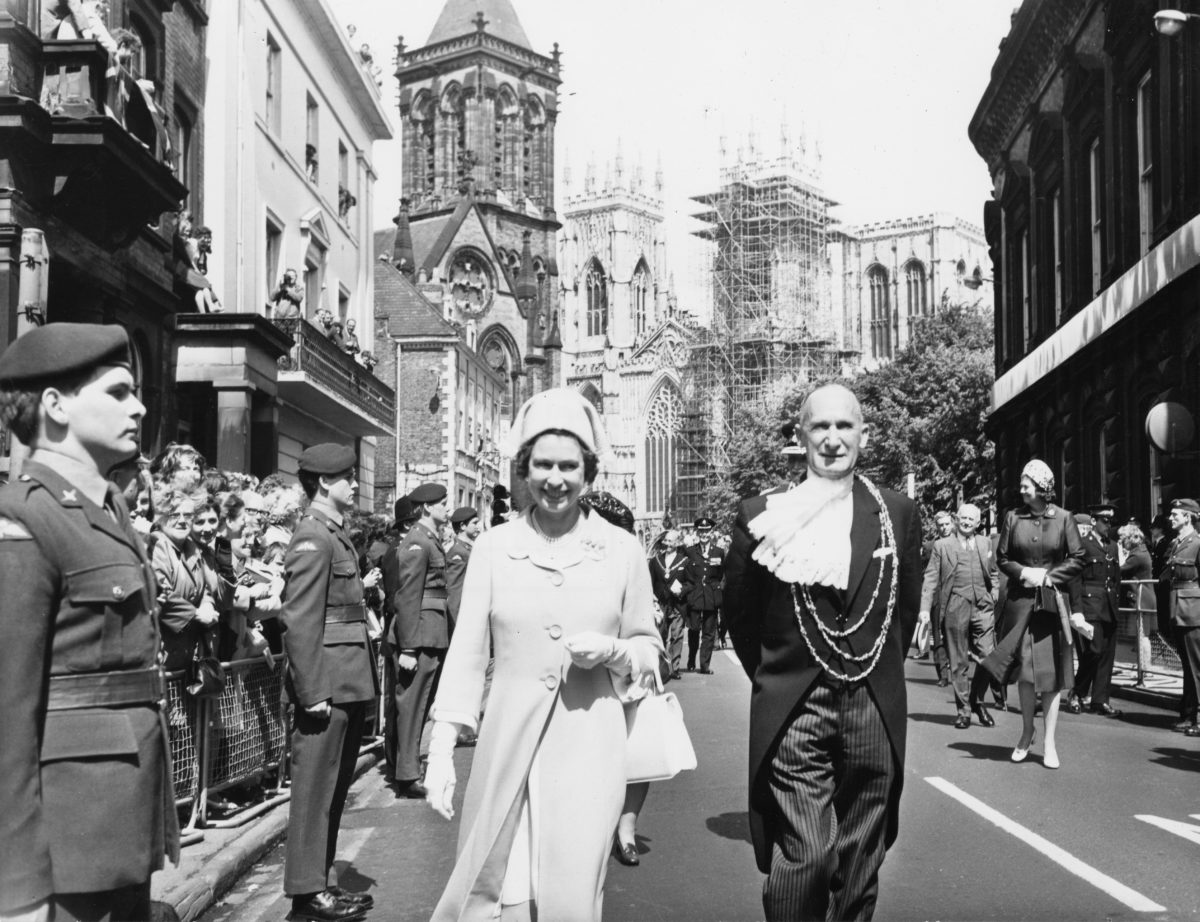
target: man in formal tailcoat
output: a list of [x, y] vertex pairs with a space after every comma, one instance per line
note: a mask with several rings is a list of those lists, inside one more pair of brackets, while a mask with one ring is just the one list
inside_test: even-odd
[[1122, 713], [1109, 703], [1109, 688], [1115, 659], [1119, 610], [1120, 567], [1116, 542], [1100, 529], [1091, 515], [1080, 512], [1074, 516], [1085, 552], [1084, 567], [1068, 586], [1072, 617], [1086, 621], [1091, 629], [1091, 638], [1076, 632], [1075, 641], [1077, 660], [1075, 682], [1066, 702], [1067, 710], [1079, 715], [1083, 708], [1082, 700], [1091, 694], [1090, 711], [1109, 717], [1118, 717]]
[[19, 476], [0, 490], [0, 780], [0, 918], [30, 920], [145, 920], [150, 916], [150, 878], [167, 854], [177, 863], [179, 840], [173, 793], [153, 573], [120, 494], [103, 473], [138, 453], [138, 429], [146, 409], [137, 398], [128, 336], [120, 325], [53, 323], [22, 335], [0, 355], [0, 420], [31, 451]]
[[708, 517], [699, 517], [694, 524], [698, 542], [687, 549], [687, 561], [685, 569], [685, 600], [687, 608], [688, 659], [687, 667], [690, 672], [697, 665], [697, 641], [699, 641], [699, 674], [712, 674], [710, 663], [716, 640], [718, 616], [722, 601], [721, 583], [724, 577], [726, 551], [714, 540], [715, 521]]
[[686, 603], [684, 597], [688, 558], [682, 547], [682, 535], [678, 530], [670, 529], [663, 535], [661, 551], [651, 558], [650, 565], [652, 588], [663, 614], [660, 630], [670, 663], [670, 678], [681, 678], [681, 671]]
[[311, 503], [297, 526], [284, 558], [284, 587], [280, 617], [288, 663], [286, 686], [293, 712], [291, 748], [292, 793], [285, 858], [284, 891], [292, 900], [291, 919], [344, 922], [361, 918], [374, 903], [371, 895], [341, 889], [334, 861], [341, 818], [363, 735], [368, 704], [379, 691], [367, 628], [366, 610], [356, 551], [346, 531], [344, 516], [354, 508], [357, 489], [355, 452], [349, 446], [325, 443], [308, 448], [299, 456], [299, 481]]
[[749, 754], [751, 832], [759, 868], [767, 875], [763, 899], [767, 920], [869, 919], [875, 907], [879, 871], [886, 849], [896, 838], [906, 736], [905, 654], [917, 623], [921, 587], [919, 511], [913, 502], [854, 473], [867, 434], [857, 398], [844, 386], [830, 385], [816, 389], [803, 404], [798, 421], [809, 473], [793, 490], [750, 498], [740, 505], [727, 566], [724, 601], [731, 639], [752, 685]]
[[448, 517], [446, 488], [440, 484], [426, 483], [416, 488], [409, 496], [420, 517], [399, 544], [396, 553], [397, 587], [393, 601], [395, 615], [387, 637], [396, 672], [396, 758], [393, 778], [398, 796], [423, 799], [426, 791], [421, 783], [420, 742], [433, 691], [449, 642], [448, 598], [445, 555], [438, 536]]
[[973, 504], [965, 503], [959, 508], [955, 534], [937, 539], [924, 572], [919, 620], [928, 623], [934, 606], [941, 612], [941, 627], [949, 663], [948, 672], [954, 691], [957, 714], [955, 725], [956, 729], [968, 729], [973, 713], [982, 727], [991, 727], [995, 724], [981, 698], [988, 685], [988, 675], [978, 668], [972, 681], [968, 679], [972, 660], [978, 663], [995, 648], [994, 614], [998, 569], [989, 538], [975, 534], [981, 519], [980, 509]]
[[[1195, 528], [1200, 520], [1200, 506], [1195, 499], [1176, 499], [1172, 502], [1169, 519], [1175, 534], [1161, 577], [1167, 587], [1171, 614], [1181, 657], [1185, 662], [1184, 681], [1190, 683], [1193, 695], [1200, 697], [1200, 535]], [[1200, 726], [1194, 723], [1183, 731], [1188, 737], [1200, 737]]]

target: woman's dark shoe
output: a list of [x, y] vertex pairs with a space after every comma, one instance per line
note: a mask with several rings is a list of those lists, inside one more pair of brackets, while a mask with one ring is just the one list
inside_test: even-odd
[[619, 840], [615, 840], [613, 847], [613, 854], [621, 864], [628, 866], [638, 866], [641, 862], [636, 844], [628, 843], [623, 844]]
[[1065, 703], [1065, 709], [1074, 714], [1081, 714], [1083, 709], [1082, 704], [1077, 696], [1072, 692]]

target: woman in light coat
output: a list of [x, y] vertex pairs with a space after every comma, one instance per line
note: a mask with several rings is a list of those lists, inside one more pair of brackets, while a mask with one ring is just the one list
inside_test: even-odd
[[518, 518], [490, 530], [477, 539], [467, 571], [458, 620], [432, 712], [434, 722], [425, 782], [431, 806], [447, 817], [453, 816], [453, 748], [460, 729], [477, 727], [490, 647], [494, 647], [494, 673], [462, 811], [457, 860], [433, 920], [526, 920], [535, 917], [556, 922], [600, 922], [607, 858], [625, 794], [625, 720], [621, 698], [637, 684], [652, 684], [662, 647], [653, 618], [648, 568], [638, 540], [579, 506], [580, 495], [595, 477], [605, 445], [597, 413], [576, 391], [556, 388], [528, 400], [514, 421], [510, 450], [516, 446], [516, 469], [529, 488], [533, 504]]

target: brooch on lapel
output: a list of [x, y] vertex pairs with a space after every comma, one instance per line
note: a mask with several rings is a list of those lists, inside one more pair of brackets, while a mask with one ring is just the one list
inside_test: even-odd
[[580, 542], [584, 554], [591, 559], [599, 561], [605, 559], [605, 545], [603, 541], [590, 537], [584, 537]]

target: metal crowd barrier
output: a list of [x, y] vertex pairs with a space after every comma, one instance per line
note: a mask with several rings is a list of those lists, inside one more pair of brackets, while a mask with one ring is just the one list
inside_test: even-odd
[[1121, 607], [1117, 635], [1117, 665], [1136, 669], [1138, 687], [1144, 686], [1146, 675], [1182, 676], [1182, 664], [1170, 638], [1160, 634], [1155, 593], [1156, 580], [1122, 580], [1121, 585], [1136, 602], [1135, 606]]

